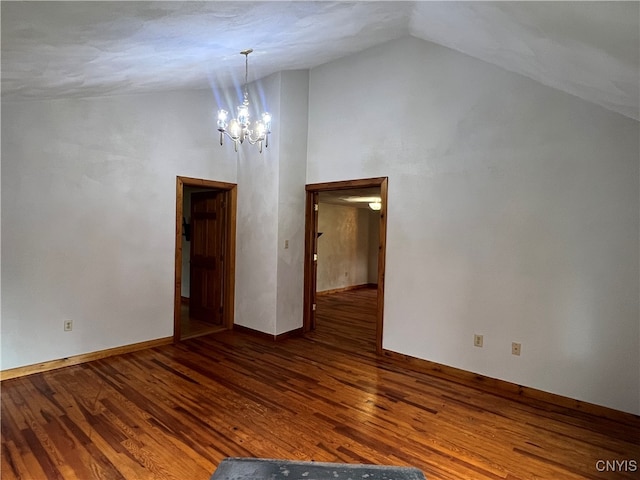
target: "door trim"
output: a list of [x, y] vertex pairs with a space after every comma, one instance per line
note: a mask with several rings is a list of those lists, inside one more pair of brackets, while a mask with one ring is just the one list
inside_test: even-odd
[[225, 192], [226, 210], [226, 224], [227, 240], [225, 248], [224, 277], [224, 294], [223, 298], [224, 304], [222, 324], [227, 329], [233, 329], [234, 319], [235, 281], [236, 247], [237, 184], [180, 176], [176, 176], [176, 212], [175, 245], [175, 270], [174, 275], [175, 279], [174, 298], [174, 324], [173, 339], [174, 343], [180, 342], [180, 321], [182, 273], [182, 260], [183, 210], [184, 186], [208, 188]]
[[384, 291], [386, 256], [387, 205], [388, 177], [378, 177], [374, 178], [310, 184], [306, 185], [305, 247], [304, 268], [304, 296], [303, 319], [303, 329], [305, 333], [312, 329], [313, 317], [313, 306], [316, 302], [314, 253], [316, 253], [317, 237], [317, 214], [314, 216], [314, 196], [323, 191], [345, 190], [358, 188], [379, 187], [381, 200], [378, 263], [377, 312], [376, 329], [376, 354], [383, 355], [382, 343], [383, 333]]

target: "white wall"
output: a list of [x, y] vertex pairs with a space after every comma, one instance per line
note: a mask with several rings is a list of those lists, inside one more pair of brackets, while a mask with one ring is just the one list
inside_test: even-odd
[[[225, 154], [218, 144], [212, 94], [204, 91], [82, 99], [2, 103], [2, 370], [168, 336], [173, 334], [173, 305], [176, 175], [236, 182], [236, 159]], [[63, 320], [73, 319], [73, 332], [63, 332]]]
[[[634, 413], [640, 413], [639, 212], [639, 123], [467, 56], [412, 38], [393, 42], [310, 70], [307, 183], [389, 176], [388, 220], [383, 348], [500, 379]], [[472, 347], [473, 333], [484, 334], [484, 348]], [[522, 342], [522, 356], [511, 356], [511, 341]]]
[[[272, 75], [251, 86], [255, 93], [251, 98], [263, 98], [269, 103], [262, 107], [273, 115], [273, 133], [268, 147], [259, 155], [257, 148], [243, 148], [239, 151], [236, 284], [236, 323], [258, 331], [276, 335], [302, 326], [303, 296], [304, 217], [306, 162], [308, 71], [287, 71]], [[289, 239], [289, 249], [284, 250], [284, 242]]]
[[[263, 92], [276, 121], [272, 146], [261, 156], [247, 148], [235, 154], [231, 145], [219, 146], [215, 124], [215, 103], [210, 92], [182, 92], [87, 99], [2, 103], [2, 251], [2, 370], [172, 335], [173, 323], [175, 184], [178, 175], [238, 183], [238, 235], [236, 277], [236, 322], [271, 334], [302, 326], [302, 259], [303, 194], [294, 185], [304, 169], [307, 183], [389, 175], [389, 193], [384, 348], [621, 410], [640, 413], [639, 214], [639, 123], [453, 51], [414, 39], [393, 42], [310, 71], [307, 165], [294, 164], [304, 153], [304, 142], [292, 144], [306, 129], [304, 74], [282, 72], [252, 87]], [[281, 122], [295, 133], [276, 134], [280, 109], [289, 112]], [[472, 348], [472, 333], [483, 333], [485, 348]], [[522, 341], [522, 356], [510, 356], [510, 341]], [[62, 332], [65, 319], [74, 320], [73, 332]], [[283, 252], [283, 239], [299, 250]], [[286, 103], [289, 91], [298, 103]]]
[[[279, 162], [278, 235], [277, 316], [276, 335], [302, 327], [303, 319], [304, 277], [305, 190], [307, 137], [309, 74], [308, 70], [281, 72], [281, 101], [279, 123], [273, 127], [278, 129], [279, 153]], [[284, 244], [288, 239], [288, 249]]]
[[[269, 145], [261, 154], [257, 146], [243, 145], [238, 151], [238, 195], [236, 271], [235, 323], [262, 332], [273, 334], [276, 328], [278, 217], [278, 162], [280, 151], [278, 138], [279, 132], [274, 122], [274, 134], [270, 140]], [[280, 95], [281, 73], [276, 73], [251, 86], [250, 99], [260, 98], [256, 91], [264, 91], [264, 98], [270, 102], [266, 105], [253, 105], [254, 111], [250, 113], [255, 116], [267, 110], [273, 115], [274, 120], [280, 118]], [[230, 143], [227, 148], [233, 151], [233, 147]]]
[[368, 210], [360, 208], [324, 203], [320, 203], [318, 211], [318, 231], [324, 234], [318, 238], [317, 285], [317, 292], [332, 290], [352, 286], [367, 284], [369, 277], [369, 217]]
[[[252, 99], [261, 98], [270, 103], [255, 108], [269, 110], [274, 116], [274, 134], [269, 148], [259, 155], [257, 148], [245, 145], [235, 154], [232, 144], [219, 145], [215, 122], [216, 100], [233, 107], [235, 92], [186, 92], [2, 104], [2, 370], [169, 336], [173, 333], [174, 240], [176, 175], [238, 183], [238, 196], [235, 323], [269, 333], [281, 333], [301, 326], [304, 231], [304, 197], [308, 72], [283, 72], [251, 85]], [[287, 252], [279, 251], [279, 236], [290, 240]], [[65, 319], [74, 320], [73, 332], [64, 332], [62, 326]], [[281, 102], [286, 118], [280, 118], [281, 90], [288, 94]]]

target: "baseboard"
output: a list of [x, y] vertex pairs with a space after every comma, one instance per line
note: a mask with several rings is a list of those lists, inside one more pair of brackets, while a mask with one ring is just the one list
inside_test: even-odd
[[369, 288], [377, 288], [377, 283], [365, 283], [367, 284], [362, 284], [326, 290], [316, 292], [317, 295], [325, 295], [343, 292], [354, 290]]
[[303, 329], [302, 327], [277, 335], [270, 334], [263, 332], [244, 326], [234, 324], [233, 329], [235, 331], [248, 334], [265, 340], [272, 341], [281, 341], [289, 338], [301, 336], [303, 335]]
[[301, 328], [296, 329], [286, 332], [280, 334], [275, 337], [276, 342], [277, 341], [281, 341], [290, 338], [298, 337], [303, 336], [304, 332], [303, 327], [299, 327]]
[[485, 376], [471, 372], [383, 349], [382, 356], [395, 360], [410, 364], [411, 368], [431, 375], [514, 400], [519, 400], [531, 405], [542, 404], [549, 404], [554, 406], [599, 416], [623, 423], [638, 422], [640, 416], [607, 407], [586, 402], [529, 387], [519, 385], [514, 383]]
[[0, 371], [0, 381], [2, 381], [65, 367], [123, 354], [173, 343], [173, 337], [167, 337], [113, 348], [74, 356], [61, 359], [53, 360], [16, 368], [4, 370]]

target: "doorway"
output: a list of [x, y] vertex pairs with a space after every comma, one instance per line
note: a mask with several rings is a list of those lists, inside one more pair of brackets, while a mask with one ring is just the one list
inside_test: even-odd
[[382, 342], [386, 245], [387, 211], [387, 177], [312, 184], [306, 186], [305, 248], [304, 307], [304, 318], [303, 327], [305, 332], [315, 331], [317, 325], [318, 285], [318, 246], [319, 238], [324, 232], [319, 231], [319, 208], [321, 196], [325, 198], [354, 197], [365, 191], [377, 190], [380, 198], [377, 243], [378, 243], [377, 270], [375, 285], [377, 301], [374, 314], [375, 322], [375, 349], [378, 354], [382, 354]]
[[177, 176], [176, 193], [175, 285], [174, 300], [174, 342], [227, 329], [233, 328], [234, 312], [236, 221], [236, 184]]

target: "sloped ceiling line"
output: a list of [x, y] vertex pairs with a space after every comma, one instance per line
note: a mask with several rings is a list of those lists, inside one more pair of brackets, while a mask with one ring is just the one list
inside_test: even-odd
[[22, 2], [0, 1], [2, 17], [2, 98], [12, 100], [93, 96], [236, 85], [245, 72], [238, 51], [252, 47], [255, 51], [252, 57], [253, 80], [283, 70], [311, 68], [397, 38], [409, 35], [439, 44], [556, 88], [636, 120], [640, 119], [640, 2], [406, 2], [364, 1], [234, 2], [214, 1], [194, 2], [166, 1], [114, 2]]

